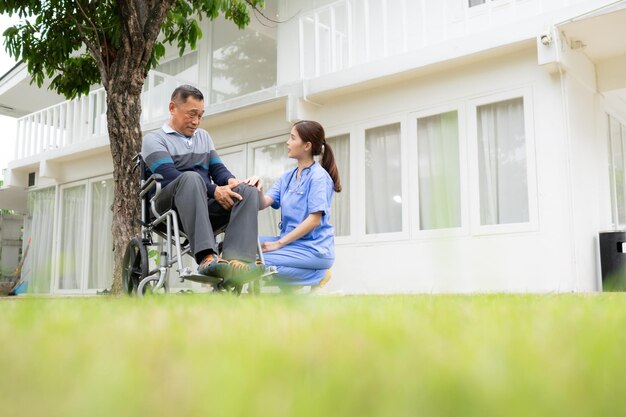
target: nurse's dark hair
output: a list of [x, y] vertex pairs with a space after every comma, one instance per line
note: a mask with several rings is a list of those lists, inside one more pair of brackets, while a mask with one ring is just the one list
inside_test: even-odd
[[305, 142], [310, 142], [312, 145], [312, 152], [313, 156], [322, 155], [320, 164], [327, 171], [333, 182], [335, 192], [341, 192], [342, 188], [340, 180], [339, 172], [337, 167], [332, 149], [326, 141], [325, 132], [321, 124], [315, 121], [303, 120], [297, 122], [293, 125], [301, 139]]

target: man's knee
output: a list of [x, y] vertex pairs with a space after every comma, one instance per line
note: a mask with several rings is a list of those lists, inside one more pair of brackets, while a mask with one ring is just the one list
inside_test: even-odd
[[202, 177], [199, 173], [192, 171], [186, 171], [181, 174], [177, 179], [179, 187], [195, 187], [200, 189], [204, 189], [206, 192], [206, 185]]
[[233, 191], [239, 194], [243, 197], [245, 198], [245, 197], [254, 195], [258, 195], [258, 191], [256, 187], [251, 186], [247, 184], [241, 184], [236, 187], [235, 187]]
[[257, 188], [246, 184], [240, 184], [232, 190], [240, 195], [241, 195], [244, 200], [249, 199], [250, 202], [258, 206], [258, 198], [259, 194]]

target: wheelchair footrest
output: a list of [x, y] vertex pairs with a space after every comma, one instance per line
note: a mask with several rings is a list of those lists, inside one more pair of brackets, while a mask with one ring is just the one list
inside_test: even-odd
[[191, 273], [187, 274], [181, 274], [180, 276], [181, 280], [187, 280], [204, 284], [217, 285], [223, 282], [223, 278], [219, 277], [209, 276], [196, 273]]

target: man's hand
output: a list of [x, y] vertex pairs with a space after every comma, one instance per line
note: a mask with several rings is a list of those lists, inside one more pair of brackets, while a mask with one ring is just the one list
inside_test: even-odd
[[227, 210], [231, 210], [235, 203], [234, 199], [241, 201], [242, 199], [241, 195], [231, 190], [239, 184], [232, 181], [231, 185], [229, 180], [229, 185], [219, 186], [215, 188], [214, 198], [218, 203], [222, 207]]
[[228, 185], [231, 186], [231, 189], [234, 188], [242, 183], [243, 181], [240, 180], [235, 178], [230, 178], [228, 181]]

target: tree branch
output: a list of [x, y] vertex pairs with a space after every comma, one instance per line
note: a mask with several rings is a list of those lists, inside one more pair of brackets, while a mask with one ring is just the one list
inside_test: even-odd
[[[249, 0], [244, 0], [246, 4], [252, 8], [255, 14], [256, 17], [258, 15], [257, 14], [261, 16], [268, 21], [278, 24], [287, 22], [294, 18], [299, 12], [300, 14], [300, 10], [295, 14], [291, 17], [283, 21], [275, 20], [269, 17], [254, 4]], [[266, 25], [257, 18], [258, 20], [263, 26], [269, 27], [271, 26]]]
[[141, 0], [125, 0], [118, 2], [120, 10], [122, 27], [123, 26], [128, 29], [129, 41], [133, 45], [132, 50], [139, 50], [143, 49], [144, 38], [143, 37], [143, 27], [139, 19], [139, 12], [135, 2]]
[[[93, 29], [99, 45], [100, 51], [100, 60], [104, 66], [104, 68], [100, 68], [100, 63], [96, 57], [93, 57], [101, 71], [101, 76], [103, 76], [103, 79], [107, 77], [102, 75], [107, 72], [110, 67], [107, 38], [105, 33], [104, 28], [100, 27], [100, 31], [102, 36], [102, 40], [100, 40], [99, 31], [98, 27], [97, 27], [83, 8], [79, 0], [74, 0], [86, 20], [90, 24]], [[105, 62], [103, 62], [102, 55], [102, 47], [108, 52], [104, 56]], [[76, 22], [76, 23], [80, 30], [80, 25]]]
[[168, 12], [172, 6], [175, 0], [165, 0], [160, 2], [153, 2], [153, 7], [151, 8], [147, 17], [146, 24], [144, 28], [144, 39], [146, 43], [146, 51], [150, 51], [150, 54], [146, 54], [142, 59], [142, 64], [145, 68], [150, 59], [153, 48], [160, 32], [164, 20]]
[[102, 58], [102, 54], [98, 44], [98, 47], [96, 47], [84, 31], [81, 24], [77, 20], [73, 15], [71, 18], [75, 23], [81, 38], [85, 44], [100, 71], [100, 77], [101, 75], [103, 86], [108, 80], [108, 74], [107, 70], [108, 68], [105, 64]]

